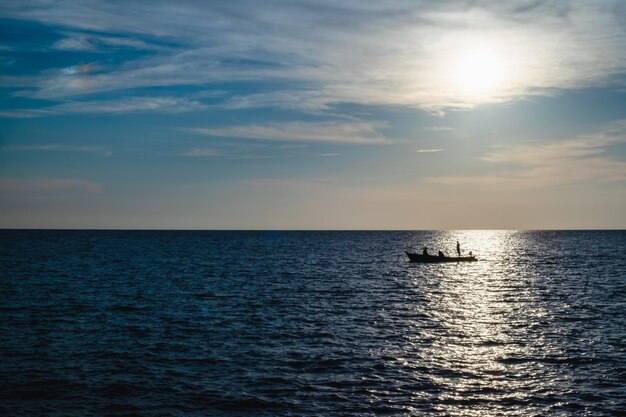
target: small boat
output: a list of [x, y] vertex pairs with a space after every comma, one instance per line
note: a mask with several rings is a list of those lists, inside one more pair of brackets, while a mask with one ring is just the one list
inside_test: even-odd
[[415, 253], [405, 252], [409, 258], [410, 262], [423, 263], [438, 263], [461, 262], [470, 262], [477, 261], [476, 257], [474, 256], [451, 257], [445, 256], [427, 255], [419, 254]]

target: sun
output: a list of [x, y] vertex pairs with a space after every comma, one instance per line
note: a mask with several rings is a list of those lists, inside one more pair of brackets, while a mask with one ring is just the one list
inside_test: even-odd
[[495, 50], [484, 47], [476, 47], [465, 50], [461, 53], [456, 60], [453, 60], [450, 75], [452, 86], [457, 93], [468, 98], [478, 99], [491, 97], [497, 94], [498, 90], [502, 88], [504, 83], [506, 72], [504, 63], [500, 56]]

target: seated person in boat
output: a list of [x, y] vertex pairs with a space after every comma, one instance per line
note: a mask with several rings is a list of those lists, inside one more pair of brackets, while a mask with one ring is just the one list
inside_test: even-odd
[[441, 257], [445, 257], [445, 254], [440, 250], [439, 249], [438, 256]]
[[425, 247], [424, 248], [422, 254], [423, 255], [428, 255], [427, 250], [429, 248]]

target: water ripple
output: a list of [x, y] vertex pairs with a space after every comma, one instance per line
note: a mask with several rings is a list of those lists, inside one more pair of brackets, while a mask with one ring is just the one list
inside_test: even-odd
[[[623, 415], [626, 405], [626, 232], [184, 232], [0, 231], [0, 414], [16, 416], [47, 415], [165, 415], [264, 416], [371, 415], [510, 416]], [[426, 246], [452, 253], [457, 239], [481, 260], [471, 264], [420, 265], [407, 263], [403, 255], [404, 249]]]

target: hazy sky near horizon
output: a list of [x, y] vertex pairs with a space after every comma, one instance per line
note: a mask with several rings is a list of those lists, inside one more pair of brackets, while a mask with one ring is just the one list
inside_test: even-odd
[[0, 227], [59, 228], [260, 229], [484, 229], [626, 228], [626, 2], [615, 0], [496, 0], [284, 1], [0, 1]]

